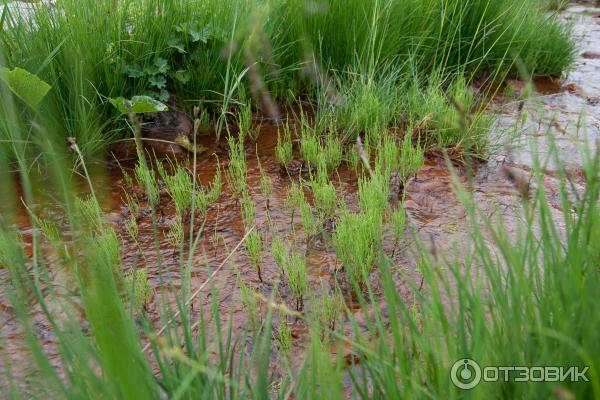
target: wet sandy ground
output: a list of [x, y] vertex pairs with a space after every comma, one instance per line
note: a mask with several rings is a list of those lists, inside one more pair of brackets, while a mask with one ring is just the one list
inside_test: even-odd
[[[600, 9], [573, 5], [563, 16], [573, 22], [580, 47], [575, 68], [564, 81], [538, 84], [539, 94], [525, 102], [505, 100], [495, 107], [500, 114], [495, 130], [504, 138], [498, 143], [501, 149], [489, 161], [477, 163], [471, 168], [455, 165], [459, 180], [470, 188], [484, 215], [502, 217], [508, 230], [516, 233], [521, 217], [521, 201], [514, 184], [506, 175], [506, 168], [525, 178], [530, 176], [533, 160], [530, 144], [534, 145], [543, 161], [548, 148], [548, 128], [556, 137], [556, 141], [579, 188], [584, 185], [576, 150], [581, 146], [586, 134], [592, 149], [600, 137], [600, 20]], [[263, 250], [262, 272], [265, 284], [260, 282], [242, 247], [212, 280], [215, 291], [205, 290], [193, 301], [194, 321], [202, 314], [211, 318], [210, 308], [216, 294], [222, 323], [232, 323], [234, 332], [244, 332], [245, 312], [236, 282], [235, 265], [249, 286], [268, 297], [276, 286], [280, 289], [280, 300], [292, 307], [294, 303], [270, 254], [271, 237], [275, 233], [306, 256], [311, 287], [318, 291], [322, 285], [333, 287], [336, 273], [341, 273], [341, 266], [326, 239], [322, 236], [309, 240], [302, 234], [297, 211], [292, 225], [292, 211], [285, 206], [285, 196], [291, 181], [276, 162], [274, 152], [277, 137], [275, 127], [265, 125], [257, 142], [247, 146], [248, 184], [256, 208], [258, 225], [267, 245]], [[468, 243], [469, 229], [464, 208], [452, 192], [452, 176], [443, 158], [429, 157], [425, 165], [404, 189], [405, 205], [409, 222], [404, 239], [397, 247], [390, 229], [385, 230], [384, 245], [388, 255], [394, 254], [393, 260], [396, 285], [403, 298], [410, 302], [413, 296], [407, 280], [419, 280], [412, 251], [412, 233], [433, 242], [439, 251], [455, 254], [458, 244]], [[122, 238], [123, 269], [146, 268], [156, 294], [148, 309], [157, 329], [161, 326], [158, 316], [162, 301], [172, 304], [173, 294], [181, 287], [179, 254], [163, 235], [175, 221], [173, 206], [165, 195], [158, 210], [160, 250], [160, 264], [153, 246], [153, 227], [148, 213], [139, 219], [139, 239], [141, 250], [122, 228], [129, 212], [120, 200], [125, 183], [119, 169], [113, 167], [106, 175], [95, 178], [106, 216]], [[238, 201], [225, 186], [221, 198], [208, 209], [206, 221], [196, 219], [195, 227], [204, 224], [198, 249], [193, 258], [191, 273], [191, 290], [201, 286], [245, 234]], [[28, 365], [28, 355], [5, 291], [0, 290], [0, 347], [10, 355], [11, 363], [21, 366]], [[60, 364], [53, 332], [35, 304], [32, 308], [36, 332], [56, 366]], [[353, 210], [357, 208], [356, 175], [342, 166], [336, 179], [337, 192]], [[551, 163], [547, 163], [544, 186], [558, 218], [561, 214], [557, 182]], [[210, 184], [216, 169], [215, 157], [200, 156], [196, 173], [203, 184]], [[206, 137], [202, 142], [209, 155], [216, 155], [226, 168], [228, 150], [225, 141]], [[260, 192], [260, 174], [255, 152], [259, 155], [263, 169], [272, 179], [274, 190], [267, 202]], [[303, 322], [290, 320], [296, 346], [302, 349], [306, 332]], [[70, 287], [70, 277], [60, 270], [52, 272], [53, 285]], [[25, 213], [16, 221], [26, 242], [32, 240]], [[358, 314], [359, 321], [364, 320], [364, 312], [348, 296], [347, 305]], [[61, 210], [51, 207], [45, 211], [60, 220]], [[525, 112], [528, 121], [515, 129], [515, 122]], [[35, 379], [28, 369], [19, 367], [20, 375]], [[0, 282], [8, 282], [7, 270], [0, 270]], [[381, 296], [375, 272], [372, 276], [375, 292]], [[0, 370], [7, 367], [0, 357]], [[519, 91], [521, 82], [511, 82]], [[133, 165], [124, 162], [125, 170]], [[274, 229], [267, 223], [271, 219]]]

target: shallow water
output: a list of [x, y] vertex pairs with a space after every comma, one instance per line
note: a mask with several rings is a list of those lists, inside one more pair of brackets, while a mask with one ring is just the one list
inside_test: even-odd
[[[523, 103], [506, 98], [494, 107], [500, 115], [495, 129], [503, 139], [499, 142], [502, 149], [486, 162], [477, 162], [470, 169], [458, 164], [452, 166], [459, 182], [469, 187], [484, 215], [503, 217], [508, 231], [516, 232], [520, 221], [521, 201], [517, 188], [507, 175], [507, 169], [528, 180], [535, 159], [529, 145], [534, 145], [543, 161], [548, 149], [547, 126], [557, 135], [557, 143], [579, 188], [584, 185], [576, 150], [587, 136], [593, 149], [600, 135], [600, 59], [593, 55], [600, 50], [600, 19], [594, 16], [600, 9], [574, 5], [563, 14], [573, 23], [580, 47], [574, 70], [563, 81], [549, 80], [536, 82], [537, 95]], [[242, 247], [212, 280], [215, 291], [205, 290], [193, 300], [193, 319], [201, 314], [209, 316], [212, 302], [217, 301], [221, 323], [232, 323], [233, 331], [239, 334], [244, 331], [245, 313], [236, 281], [235, 267], [249, 286], [267, 298], [277, 286], [282, 300], [292, 307], [294, 303], [285, 285], [280, 285], [281, 276], [270, 254], [271, 236], [274, 232], [306, 256], [311, 287], [334, 286], [336, 273], [342, 273], [340, 264], [324, 236], [309, 239], [302, 233], [298, 214], [285, 206], [285, 194], [295, 176], [289, 177], [276, 162], [274, 151], [277, 138], [277, 127], [265, 124], [257, 141], [246, 146], [249, 191], [256, 208], [257, 226], [268, 245], [263, 248], [262, 272], [264, 283], [260, 282]], [[458, 243], [468, 243], [469, 228], [465, 211], [454, 194], [452, 172], [441, 157], [428, 157], [424, 166], [407, 184], [402, 193], [395, 187], [397, 195], [404, 195], [408, 221], [405, 239], [397, 244], [391, 231], [385, 229], [384, 246], [387, 254], [393, 254], [394, 275], [398, 292], [410, 303], [413, 295], [407, 281], [419, 279], [412, 251], [414, 233], [427, 240], [439, 251], [455, 253]], [[135, 268], [146, 268], [156, 295], [147, 310], [157, 329], [161, 326], [158, 312], [163, 301], [174, 305], [174, 294], [181, 288], [179, 252], [163, 236], [175, 221], [173, 205], [164, 194], [157, 212], [160, 250], [158, 256], [154, 248], [154, 231], [149, 209], [139, 219], [139, 248], [122, 227], [130, 213], [121, 200], [125, 184], [121, 170], [111, 161], [108, 170], [93, 177], [106, 218], [121, 236], [122, 267], [127, 272]], [[239, 198], [232, 195], [225, 183], [220, 199], [208, 208], [206, 220], [197, 217], [193, 224], [201, 237], [191, 262], [191, 291], [204, 283], [215, 268], [219, 266], [244, 235], [245, 229], [241, 216]], [[14, 365], [27, 365], [27, 352], [3, 283], [0, 292], [0, 348], [4, 348]], [[228, 161], [227, 141], [210, 136], [199, 139], [207, 151], [198, 156], [196, 175], [202, 184], [210, 184], [217, 167], [217, 158], [225, 168]], [[351, 210], [357, 210], [357, 177], [349, 168], [342, 166], [335, 179], [338, 196], [342, 197]], [[36, 333], [43, 341], [46, 350], [55, 364], [60, 365], [53, 332], [38, 305], [32, 305]], [[547, 161], [544, 186], [558, 217], [561, 211], [553, 163]], [[72, 277], [62, 269], [51, 269], [52, 284], [68, 293], [74, 288]], [[260, 193], [260, 174], [257, 153], [263, 169], [273, 182], [273, 192], [267, 200]], [[48, 197], [43, 214], [67, 228], [60, 209]], [[28, 244], [33, 235], [23, 208], [14, 221]], [[307, 327], [299, 321], [291, 321], [295, 347], [302, 348]], [[347, 295], [347, 304], [361, 322], [370, 310], [363, 310]], [[383, 297], [374, 272], [372, 282], [376, 296]], [[527, 123], [515, 127], [515, 121], [527, 113]], [[8, 282], [8, 271], [0, 269], [0, 282]], [[133, 168], [133, 162], [121, 159], [124, 170]], [[54, 255], [48, 249], [44, 255], [51, 265]], [[19, 372], [26, 377], [28, 368], [19, 368]], [[511, 83], [519, 90], [523, 85], [517, 81]], [[292, 361], [297, 364], [301, 358], [296, 357]], [[5, 368], [1, 357], [0, 369]], [[350, 326], [343, 329], [350, 334]]]

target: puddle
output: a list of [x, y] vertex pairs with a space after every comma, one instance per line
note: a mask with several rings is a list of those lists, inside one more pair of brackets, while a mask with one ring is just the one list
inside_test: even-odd
[[[600, 58], [591, 55], [600, 45], [600, 25], [593, 15], [597, 10], [574, 5], [563, 13], [573, 23], [580, 48], [574, 69], [566, 79], [538, 81], [535, 86], [539, 94], [522, 106], [515, 102], [498, 106], [500, 115], [495, 129], [501, 132], [510, 131], [521, 113], [528, 112], [528, 122], [518, 129], [518, 137], [508, 144], [510, 149], [494, 156], [487, 162], [478, 163], [470, 169], [455, 165], [457, 178], [472, 191], [483, 212], [489, 216], [503, 216], [509, 233], [517, 229], [521, 208], [518, 190], [507, 174], [507, 168], [525, 178], [529, 177], [533, 161], [527, 142], [534, 141], [542, 158], [548, 149], [545, 127], [550, 126], [558, 136], [557, 144], [563, 154], [576, 154], [575, 150], [581, 145], [583, 131], [594, 143], [600, 136], [600, 88]], [[270, 253], [270, 242], [274, 232], [306, 257], [311, 287], [316, 290], [334, 285], [336, 271], [341, 267], [332, 250], [321, 238], [307, 240], [302, 233], [297, 210], [292, 224], [292, 211], [285, 206], [285, 199], [291, 180], [281, 169], [275, 159], [276, 126], [264, 125], [257, 142], [246, 147], [249, 193], [255, 205], [257, 224], [267, 243], [262, 252], [262, 273], [265, 283], [261, 283], [243, 248], [213, 278], [222, 325], [231, 322], [234, 333], [243, 332], [245, 315], [236, 280], [234, 265], [251, 288], [268, 298], [281, 279], [279, 271]], [[123, 269], [127, 272], [135, 268], [146, 268], [156, 295], [147, 309], [157, 329], [162, 327], [157, 315], [163, 300], [174, 304], [173, 294], [181, 287], [178, 251], [166, 240], [165, 233], [175, 220], [173, 206], [164, 195], [157, 213], [159, 227], [160, 265], [153, 244], [154, 236], [151, 218], [148, 212], [139, 219], [139, 247], [123, 228], [129, 212], [121, 201], [124, 179], [120, 169], [113, 165], [105, 173], [94, 178], [106, 218], [120, 234]], [[404, 186], [405, 204], [410, 228], [427, 239], [440, 251], [454, 252], [456, 244], [469, 242], [465, 211], [452, 191], [452, 175], [444, 160], [430, 157], [422, 169]], [[242, 238], [245, 231], [240, 210], [239, 197], [233, 195], [225, 183], [220, 199], [208, 207], [206, 220], [195, 219], [194, 226], [204, 225], [197, 249], [192, 259], [191, 278], [192, 290], [202, 285]], [[393, 258], [397, 290], [409, 303], [413, 296], [405, 280], [418, 278], [408, 232], [406, 240], [397, 245], [391, 232], [385, 229], [384, 248]], [[0, 343], [15, 365], [27, 365], [26, 348], [5, 291], [0, 292]], [[211, 182], [217, 168], [217, 158], [225, 168], [228, 162], [227, 141], [210, 136], [198, 140], [207, 151], [198, 157], [196, 172], [199, 181], [205, 185]], [[335, 179], [336, 190], [353, 211], [357, 208], [357, 185], [355, 173], [343, 166]], [[38, 306], [33, 306], [35, 332], [42, 341], [55, 366], [60, 364], [54, 335]], [[556, 179], [550, 162], [544, 184], [557, 215], [561, 212]], [[209, 289], [193, 299], [194, 317], [211, 314], [213, 298]], [[267, 200], [260, 192], [260, 174], [257, 153], [264, 171], [272, 179], [273, 191]], [[33, 240], [26, 213], [20, 212], [14, 220], [27, 244]], [[581, 161], [572, 155], [568, 165], [580, 187], [584, 184], [580, 171]], [[293, 326], [294, 342], [300, 348], [307, 333], [302, 323], [295, 321]], [[67, 287], [70, 277], [60, 270], [51, 272], [53, 283]], [[60, 222], [62, 213], [47, 198], [49, 206], [43, 211], [45, 215]], [[295, 303], [284, 285], [280, 285], [280, 300], [292, 307]], [[8, 282], [8, 271], [0, 269], [0, 282]], [[381, 300], [381, 292], [374, 273], [373, 287]], [[121, 162], [125, 170], [133, 168], [132, 160]], [[368, 313], [348, 304], [355, 313]], [[54, 255], [44, 252], [50, 263]], [[0, 357], [0, 369], [4, 368], [4, 360]], [[292, 362], [296, 364], [301, 361], [297, 356]]]

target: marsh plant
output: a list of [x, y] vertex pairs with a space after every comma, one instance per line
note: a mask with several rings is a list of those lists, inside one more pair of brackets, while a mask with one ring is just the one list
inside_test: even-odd
[[399, 159], [400, 153], [396, 139], [396, 137], [389, 133], [383, 132], [376, 150], [375, 163], [375, 170], [382, 174], [388, 182], [391, 178], [393, 173], [398, 171], [399, 167]]
[[280, 165], [286, 168], [292, 162], [293, 158], [293, 150], [292, 137], [288, 118], [284, 123], [278, 127], [278, 138], [275, 150], [276, 158]]
[[202, 216], [206, 216], [207, 210], [209, 205], [213, 203], [217, 202], [221, 195], [222, 191], [222, 181], [221, 168], [218, 164], [215, 174], [211, 187], [209, 188], [199, 185], [196, 188], [195, 202], [194, 206]]
[[271, 177], [267, 174], [259, 160], [257, 155], [257, 158], [260, 175], [260, 188], [262, 196], [266, 199], [266, 205], [268, 210], [270, 207], [269, 201], [271, 195], [273, 191], [273, 183]]
[[342, 263], [347, 276], [351, 282], [359, 287], [362, 287], [380, 255], [381, 245], [381, 216], [376, 212], [369, 212], [351, 213], [345, 210], [337, 223], [333, 238], [333, 242], [336, 254]]
[[321, 224], [319, 216], [315, 215], [313, 211], [311, 206], [305, 196], [302, 196], [300, 204], [300, 217], [301, 223], [303, 230], [308, 238], [311, 238], [315, 236], [319, 233], [321, 228]]
[[172, 224], [165, 235], [165, 237], [169, 244], [175, 247], [179, 247], [183, 244], [185, 235], [185, 229], [182, 220], [177, 216], [175, 223]]
[[320, 219], [324, 221], [333, 218], [334, 216], [337, 205], [337, 195], [335, 187], [327, 178], [317, 178], [309, 181], [308, 185], [310, 186], [313, 195], [315, 206], [319, 214]]
[[248, 254], [249, 258], [257, 273], [260, 282], [263, 282], [261, 267], [262, 260], [261, 256], [262, 244], [262, 239], [260, 231], [256, 229], [249, 233], [246, 239], [245, 244]]
[[326, 341], [335, 330], [338, 322], [343, 314], [345, 303], [341, 290], [338, 287], [332, 290], [328, 289], [324, 283], [322, 283], [320, 293], [316, 293], [311, 300], [311, 321], [315, 330], [316, 328], [320, 335], [322, 340]]
[[304, 200], [304, 190], [301, 182], [292, 182], [286, 194], [284, 204], [287, 209], [291, 210], [291, 220], [290, 224], [293, 226], [294, 221], [294, 217], [297, 209], [303, 204]]
[[375, 172], [370, 178], [364, 177], [359, 179], [358, 183], [359, 203], [361, 211], [382, 217], [384, 212], [388, 205], [389, 182], [383, 174], [379, 172]]
[[166, 170], [160, 162], [156, 166], [169, 195], [174, 202], [177, 216], [182, 219], [186, 213], [190, 210], [193, 200], [194, 186], [192, 178], [186, 169], [181, 166], [171, 166], [174, 170], [174, 174], [168, 174]]
[[247, 285], [247, 284], [236, 267], [236, 278], [237, 282], [240, 292], [241, 299], [248, 316], [248, 320], [250, 324], [252, 329], [256, 331], [260, 327], [262, 316], [261, 318], [260, 303], [259, 298], [254, 290]]
[[103, 222], [102, 217], [102, 212], [100, 207], [95, 197], [91, 196], [85, 197], [87, 198], [76, 197], [75, 203], [75, 207], [78, 214], [85, 227], [91, 229], [94, 233], [102, 231]]
[[137, 242], [139, 233], [139, 230], [137, 220], [135, 216], [131, 215], [127, 219], [124, 224], [124, 227], [129, 236], [135, 241]]
[[325, 140], [322, 151], [325, 155], [326, 160], [328, 169], [330, 171], [336, 170], [340, 166], [343, 159], [343, 145], [341, 140], [336, 133], [336, 132], [330, 129], [325, 136]]
[[135, 175], [138, 182], [144, 189], [147, 196], [148, 202], [150, 206], [154, 207], [158, 205], [160, 198], [160, 193], [159, 189], [158, 182], [155, 171], [149, 168], [145, 162], [139, 162], [135, 168]]
[[424, 163], [424, 152], [420, 145], [413, 146], [411, 136], [406, 135], [402, 141], [399, 152], [398, 163], [398, 177], [402, 186], [406, 183], [408, 179], [417, 173]]
[[292, 347], [292, 332], [288, 321], [287, 316], [281, 316], [279, 326], [278, 326], [276, 338], [280, 351], [286, 354], [289, 353]]
[[148, 274], [145, 269], [138, 269], [125, 275], [124, 281], [124, 285], [128, 295], [129, 301], [135, 313], [146, 309], [154, 297], [154, 291], [149, 280]]
[[234, 195], [238, 195], [245, 191], [247, 187], [247, 168], [244, 145], [244, 135], [240, 132], [237, 141], [231, 134], [227, 139], [229, 147], [229, 164], [226, 173], [227, 181]]
[[271, 253], [274, 260], [279, 270], [281, 275], [284, 276], [285, 274], [285, 263], [289, 254], [285, 245], [276, 232], [273, 236], [271, 247]]
[[300, 153], [302, 157], [310, 168], [314, 168], [318, 164], [321, 148], [319, 139], [315, 131], [311, 128], [306, 128], [302, 130], [300, 142]]
[[256, 221], [256, 211], [254, 203], [252, 199], [246, 189], [242, 194], [241, 211], [244, 224], [248, 230]]
[[416, 84], [409, 90], [408, 105], [410, 110], [409, 119], [427, 145], [442, 148], [447, 148], [458, 154], [468, 153], [478, 155], [484, 154], [488, 145], [487, 139], [489, 130], [494, 118], [477, 109], [477, 101], [474, 91], [467, 86], [465, 80], [461, 78], [455, 79], [446, 90], [442, 88], [444, 84], [438, 73], [434, 74], [426, 90]]
[[244, 101], [239, 105], [239, 110], [237, 116], [237, 122], [240, 136], [247, 137], [252, 141], [256, 141], [260, 133], [260, 126], [254, 126], [253, 121], [252, 106], [248, 101]]
[[304, 298], [308, 290], [308, 284], [307, 269], [305, 261], [301, 255], [294, 251], [289, 254], [284, 265], [285, 272], [290, 290], [296, 302], [295, 309], [300, 312], [303, 308], [304, 302]]

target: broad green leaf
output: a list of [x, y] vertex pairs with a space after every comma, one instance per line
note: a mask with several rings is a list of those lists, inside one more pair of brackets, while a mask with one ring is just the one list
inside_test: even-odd
[[180, 53], [186, 53], [184, 46], [184, 45], [178, 38], [174, 36], [170, 36], [167, 41], [168, 46], [175, 49]]
[[128, 77], [133, 78], [138, 78], [144, 76], [145, 72], [144, 71], [140, 66], [139, 64], [130, 65], [126, 63], [123, 67], [123, 71]]
[[0, 78], [4, 81], [14, 94], [32, 108], [36, 108], [52, 87], [37, 76], [21, 68], [17, 68], [10, 70], [4, 67], [0, 67]]
[[160, 57], [156, 57], [154, 61], [154, 66], [156, 66], [158, 74], [164, 74], [168, 72], [169, 68], [168, 61], [165, 59]]
[[[135, 113], [140, 113], [163, 112], [168, 111], [168, 107], [166, 105], [147, 96], [135, 96], [130, 100], [131, 104], [131, 110]], [[109, 100], [112, 105], [116, 108], [123, 114], [128, 113], [129, 111], [126, 105], [126, 99], [122, 97], [116, 98], [110, 98]]]
[[165, 88], [167, 83], [166, 78], [162, 75], [156, 75], [149, 78], [149, 84], [159, 89], [161, 89]]
[[197, 42], [199, 41], [206, 44], [208, 40], [210, 37], [210, 30], [208, 26], [206, 26], [199, 30], [195, 24], [190, 27], [190, 28], [188, 32], [192, 39], [192, 42]]
[[191, 78], [191, 75], [189, 71], [185, 70], [177, 70], [173, 75], [174, 78], [181, 83], [184, 84], [188, 83]]

